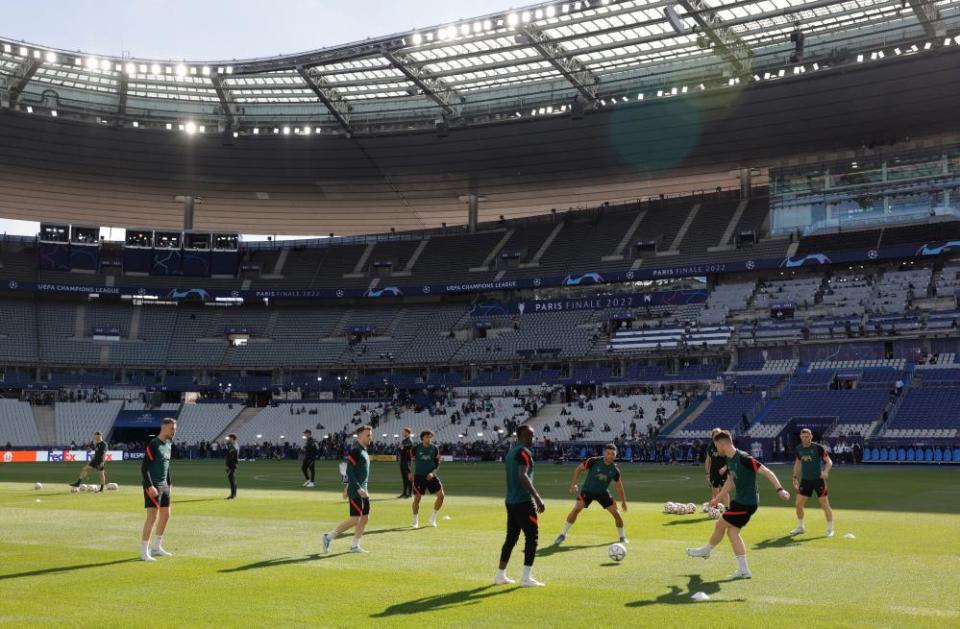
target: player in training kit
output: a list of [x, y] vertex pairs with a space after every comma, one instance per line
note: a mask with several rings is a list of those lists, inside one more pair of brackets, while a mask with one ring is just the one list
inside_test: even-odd
[[711, 498], [716, 498], [727, 479], [728, 473], [727, 474], [726, 458], [720, 454], [712, 438], [722, 430], [718, 427], [711, 430], [711, 440], [707, 448], [707, 453], [705, 461], [705, 468], [706, 478], [711, 488]]
[[316, 441], [312, 436], [311, 430], [305, 430], [303, 433], [303, 438], [305, 442], [303, 450], [303, 460], [301, 469], [305, 479], [304, 487], [315, 487], [315, 465], [318, 454], [318, 447]]
[[[143, 527], [140, 559], [144, 561], [152, 561], [158, 556], [173, 556], [162, 546], [166, 527], [170, 517], [170, 504], [171, 482], [169, 473], [172, 448], [172, 441], [176, 432], [177, 423], [175, 419], [165, 418], [162, 422], [159, 434], [148, 443], [141, 467], [141, 473], [144, 491], [144, 502], [147, 513], [146, 521]], [[154, 545], [150, 547], [150, 539], [156, 524]]]
[[85, 479], [89, 472], [94, 469], [98, 471], [99, 478], [100, 482], [99, 491], [103, 492], [106, 483], [105, 478], [105, 463], [107, 448], [107, 444], [103, 439], [101, 431], [94, 432], [94, 454], [92, 459], [89, 463], [85, 464], [78, 479], [74, 482], [68, 485], [72, 487], [79, 487]]
[[440, 455], [439, 448], [432, 444], [433, 432], [426, 430], [420, 433], [421, 443], [411, 449], [410, 459], [413, 467], [410, 477], [413, 486], [414, 496], [412, 507], [413, 515], [412, 528], [419, 528], [419, 508], [421, 499], [424, 493], [437, 494], [434, 506], [429, 522], [431, 527], [437, 527], [437, 515], [443, 504], [445, 495], [442, 484], [436, 473], [440, 463]]
[[[714, 531], [706, 545], [696, 548], [687, 548], [687, 554], [692, 557], [708, 558], [713, 549], [720, 543], [725, 535], [729, 538], [739, 566], [730, 578], [751, 578], [745, 555], [747, 550], [740, 534], [741, 530], [749, 521], [758, 508], [759, 494], [757, 483], [757, 474], [763, 475], [775, 487], [780, 498], [786, 501], [790, 498], [789, 492], [783, 488], [775, 474], [749, 454], [734, 447], [730, 432], [722, 430], [714, 436], [713, 440], [720, 454], [727, 459], [729, 476], [718, 496], [710, 501], [710, 506], [715, 508], [719, 501], [730, 505], [716, 523]], [[730, 492], [735, 490], [735, 494], [732, 502], [727, 502]]]
[[793, 485], [797, 493], [796, 499], [797, 527], [790, 531], [790, 535], [797, 535], [805, 532], [804, 518], [804, 507], [809, 497], [816, 493], [821, 507], [826, 517], [826, 537], [834, 537], [833, 513], [828, 497], [828, 489], [826, 481], [833, 464], [832, 460], [823, 446], [819, 444], [813, 443], [813, 432], [805, 427], [800, 433], [801, 443], [797, 448], [793, 470]]
[[508, 452], [505, 458], [506, 478], [506, 495], [507, 527], [506, 536], [501, 552], [499, 567], [495, 577], [495, 584], [511, 584], [515, 582], [506, 575], [506, 568], [512, 552], [522, 531], [525, 537], [523, 576], [520, 585], [524, 587], [535, 587], [545, 585], [533, 578], [532, 571], [538, 544], [538, 514], [545, 512], [545, 506], [533, 484], [533, 460], [531, 448], [534, 440], [534, 432], [530, 426], [522, 425], [517, 429], [517, 441]]
[[403, 439], [401, 443], [399, 456], [400, 468], [402, 479], [402, 492], [399, 498], [407, 498], [412, 496], [412, 482], [410, 478], [410, 465], [413, 447], [413, 443], [411, 438], [412, 430], [408, 427], [404, 427], [402, 430]]
[[[592, 502], [596, 501], [613, 516], [618, 531], [620, 543], [628, 543], [624, 531], [624, 523], [615, 503], [608, 490], [609, 484], [615, 481], [623, 512], [628, 510], [620, 471], [616, 463], [617, 447], [613, 443], [605, 445], [603, 457], [590, 457], [575, 469], [570, 488], [570, 492], [578, 496], [577, 501], [568, 515], [562, 531], [554, 543], [558, 545], [564, 542], [567, 534], [582, 510], [588, 508]], [[582, 472], [588, 473], [583, 485], [578, 489], [577, 481]]]
[[368, 484], [370, 465], [367, 449], [372, 440], [372, 427], [368, 425], [363, 425], [356, 430], [356, 442], [347, 457], [347, 495], [349, 502], [349, 517], [338, 525], [334, 530], [323, 534], [322, 540], [324, 554], [328, 553], [332, 541], [340, 534], [354, 527], [354, 537], [351, 545], [350, 552], [359, 553], [367, 553], [360, 545], [364, 530], [369, 518], [370, 504], [367, 490]]
[[236, 470], [238, 465], [239, 457], [238, 450], [236, 444], [237, 436], [233, 433], [227, 434], [227, 452], [225, 460], [227, 477], [230, 485], [230, 494], [227, 499], [235, 499], [237, 495]]

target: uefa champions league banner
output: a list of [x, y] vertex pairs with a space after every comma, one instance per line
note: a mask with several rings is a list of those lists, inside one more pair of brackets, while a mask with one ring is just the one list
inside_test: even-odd
[[550, 312], [564, 312], [590, 310], [625, 309], [701, 303], [707, 299], [707, 290], [683, 290], [681, 291], [664, 291], [648, 293], [608, 295], [576, 299], [558, 299], [515, 302], [496, 302], [475, 304], [471, 311], [471, 316], [478, 317], [504, 315], [519, 315]]
[[[593, 272], [573, 273], [562, 276], [540, 277], [501, 281], [485, 281], [439, 285], [389, 286], [373, 289], [342, 288], [255, 290], [220, 290], [195, 287], [183, 288], [132, 287], [128, 286], [115, 287], [26, 282], [10, 279], [0, 281], [0, 291], [46, 292], [64, 294], [83, 294], [115, 299], [148, 298], [160, 300], [204, 302], [227, 298], [254, 301], [266, 299], [331, 300], [350, 298], [386, 299], [413, 296], [478, 293], [504, 290], [570, 286], [584, 286], [764, 270], [783, 269], [877, 261], [881, 260], [935, 257], [947, 252], [960, 251], [960, 239], [877, 248], [814, 253], [798, 257], [746, 259], [728, 262], [707, 263], [611, 272]], [[179, 281], [171, 276], [171, 282]]]

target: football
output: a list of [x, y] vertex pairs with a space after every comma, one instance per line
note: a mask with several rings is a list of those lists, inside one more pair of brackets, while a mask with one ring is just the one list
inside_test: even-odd
[[111, 482], [106, 484], [105, 489], [111, 491], [115, 491], [119, 489], [119, 487], [117, 483], [115, 483]]
[[608, 555], [613, 561], [618, 562], [622, 561], [625, 557], [627, 552], [626, 547], [622, 544], [618, 543], [614, 543], [609, 546], [608, 551]]
[[70, 490], [71, 493], [79, 493], [80, 491], [79, 487], [71, 487]]
[[39, 490], [43, 488], [43, 484], [40, 482], [36, 482], [34, 486], [35, 491], [36, 490]]

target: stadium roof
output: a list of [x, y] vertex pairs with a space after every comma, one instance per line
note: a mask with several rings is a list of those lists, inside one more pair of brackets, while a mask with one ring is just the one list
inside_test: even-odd
[[[960, 2], [953, 0], [750, 0], [726, 2], [699, 0], [579, 0], [547, 3], [340, 46], [274, 58], [212, 61], [164, 60], [96, 56], [0, 39], [0, 94], [4, 107], [112, 124], [200, 132], [370, 135], [484, 125], [530, 117], [573, 114], [627, 101], [667, 97], [689, 90], [722, 88], [765, 79], [765, 73], [791, 65], [807, 72], [851, 62], [859, 51], [912, 44], [935, 46], [957, 45], [950, 37], [960, 32]], [[791, 60], [800, 43], [802, 55]]]

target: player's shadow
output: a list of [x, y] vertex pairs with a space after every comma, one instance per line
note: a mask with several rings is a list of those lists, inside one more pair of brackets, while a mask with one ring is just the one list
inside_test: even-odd
[[[392, 528], [383, 529], [375, 530], [368, 530], [364, 531], [364, 537], [372, 535], [389, 533], [393, 532], [404, 531], [418, 530], [419, 529], [413, 529], [410, 527], [396, 527]], [[419, 530], [422, 530], [427, 527], [422, 527]]]
[[702, 518], [688, 519], [679, 519], [670, 521], [664, 523], [664, 526], [670, 526], [692, 524], [699, 524], [711, 521], [711, 518], [707, 517]]
[[380, 612], [369, 616], [373, 618], [387, 618], [398, 615], [410, 615], [474, 605], [478, 604], [487, 599], [515, 591], [518, 588], [503, 588], [491, 589], [497, 587], [491, 584], [482, 587], [428, 596], [392, 605]]
[[[703, 592], [711, 596], [715, 595], [720, 592], [720, 585], [737, 580], [735, 579], [727, 579], [718, 581], [706, 582], [698, 575], [686, 575], [689, 579], [685, 589], [675, 585], [670, 586], [670, 591], [650, 600], [640, 600], [627, 603], [625, 607], [636, 608], [663, 604], [668, 605], [695, 604], [699, 602], [692, 599], [692, 595], [697, 592]], [[745, 602], [744, 598], [736, 599], [703, 601], [707, 603], [718, 603]]]
[[244, 565], [233, 568], [219, 570], [220, 573], [231, 573], [266, 568], [306, 563], [316, 561], [327, 559], [349, 554], [346, 550], [345, 552], [323, 555], [325, 554], [315, 553], [302, 557], [291, 557], [275, 559], [271, 559]]
[[756, 543], [753, 547], [754, 550], [762, 550], [774, 548], [782, 548], [796, 546], [808, 542], [826, 538], [828, 536], [824, 535], [813, 537], [801, 537], [786, 535], [778, 538], [770, 538]]
[[16, 573], [4, 574], [0, 575], [0, 580], [12, 579], [35, 576], [41, 576], [69, 572], [86, 569], [110, 566], [138, 561], [135, 557], [126, 559], [98, 563], [82, 564], [75, 565], [41, 569]]
[[605, 547], [609, 544], [595, 544], [593, 545], [551, 545], [538, 550], [537, 555], [542, 557], [579, 550], [595, 548]]

